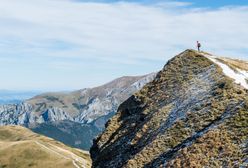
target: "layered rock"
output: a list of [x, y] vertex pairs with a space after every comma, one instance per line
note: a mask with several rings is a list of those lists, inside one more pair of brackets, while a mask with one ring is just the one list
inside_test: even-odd
[[34, 110], [33, 106], [27, 103], [19, 103], [21, 104], [16, 104], [10, 105], [12, 104], [5, 105], [1, 105], [0, 108], [0, 124], [1, 126], [6, 125], [23, 125], [27, 126], [30, 124], [34, 124], [34, 123], [38, 124], [40, 123], [56, 121], [65, 120], [73, 120], [73, 118], [68, 114], [64, 111], [59, 108], [53, 107], [46, 110], [41, 113], [41, 115], [38, 114], [33, 111]]
[[26, 103], [21, 103], [17, 105], [16, 104], [10, 105], [12, 104], [6, 105], [1, 105], [0, 108], [0, 125], [9, 125], [13, 124], [15, 125], [19, 124], [22, 125], [26, 124], [30, 122], [35, 122], [35, 116], [31, 114], [32, 108], [32, 106]]

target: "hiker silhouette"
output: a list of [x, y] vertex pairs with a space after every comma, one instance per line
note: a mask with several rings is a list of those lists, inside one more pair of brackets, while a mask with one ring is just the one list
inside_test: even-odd
[[197, 46], [198, 52], [200, 52], [201, 44], [198, 40], [197, 42]]
[[196, 43], [197, 43], [197, 48], [199, 53], [201, 50], [200, 51], [201, 45], [201, 44], [198, 40]]

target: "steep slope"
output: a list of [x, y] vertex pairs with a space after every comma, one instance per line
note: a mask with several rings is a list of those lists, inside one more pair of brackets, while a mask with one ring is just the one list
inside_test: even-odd
[[[18, 125], [23, 125], [38, 133], [51, 137], [64, 143], [71, 146], [88, 150], [92, 144], [92, 139], [102, 131], [107, 120], [116, 113], [118, 105], [120, 104], [134, 93], [140, 89], [148, 82], [154, 79], [155, 74], [148, 74], [150, 75], [131, 77], [125, 77], [119, 78], [111, 82], [99, 87], [88, 89], [84, 89], [72, 92], [64, 93], [47, 93], [36, 96], [20, 104], [16, 104], [0, 105], [0, 125], [7, 125], [11, 124]], [[73, 127], [76, 130], [84, 130], [84, 134], [80, 134], [77, 132], [72, 130]], [[67, 138], [71, 136], [71, 140]]]
[[[120, 106], [117, 113], [107, 124], [105, 131], [94, 141], [94, 145], [91, 149], [91, 156], [93, 160], [93, 167], [98, 168], [108, 167], [113, 167], [117, 168], [122, 167], [154, 167], [243, 167], [248, 167], [248, 92], [244, 84], [236, 82], [235, 76], [227, 76], [225, 67], [220, 62], [224, 63], [229, 69], [234, 70], [230, 67], [231, 62], [239, 62], [234, 60], [229, 59], [229, 63], [225, 64], [226, 59], [216, 57], [206, 53], [199, 53], [193, 50], [188, 50], [171, 59], [159, 73], [154, 80], [138, 92], [132, 96]], [[238, 68], [247, 72], [248, 63], [240, 61], [243, 64]], [[246, 79], [245, 74], [241, 79]], [[241, 72], [236, 71], [237, 75]]]
[[88, 153], [77, 149], [70, 148], [61, 143], [49, 138], [36, 134], [25, 128], [20, 126], [0, 126], [0, 167], [7, 168], [25, 168], [29, 167], [44, 168], [44, 167], [51, 168], [57, 167], [70, 168], [86, 168], [91, 166], [90, 158]]
[[93, 123], [85, 124], [81, 124], [76, 122], [68, 121], [70, 120], [66, 120], [62, 121], [59, 121], [37, 124], [33, 126], [28, 127], [33, 131], [40, 134], [45, 135], [62, 142], [70, 146], [75, 147], [86, 150], [88, 151], [92, 145], [92, 141], [95, 137], [101, 133], [101, 129], [100, 131], [95, 125], [93, 121]]

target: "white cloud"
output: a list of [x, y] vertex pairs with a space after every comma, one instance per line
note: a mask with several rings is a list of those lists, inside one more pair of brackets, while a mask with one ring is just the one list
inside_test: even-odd
[[[247, 47], [248, 39], [248, 12], [247, 7], [229, 7], [209, 10], [205, 9], [195, 9], [190, 7], [190, 3], [169, 2], [146, 5], [144, 4], [120, 2], [122, 3], [83, 3], [67, 0], [1, 0], [0, 7], [0, 53], [5, 53], [5, 55], [0, 55], [0, 58], [7, 54], [14, 59], [20, 55], [25, 55], [25, 59], [32, 58], [54, 60], [52, 64], [57, 68], [64, 64], [73, 66], [73, 61], [68, 62], [62, 59], [69, 58], [74, 58], [78, 60], [88, 60], [86, 59], [108, 62], [117, 67], [121, 65], [129, 65], [133, 67], [149, 60], [165, 63], [164, 61], [181, 51], [188, 48], [193, 48], [196, 40], [200, 40], [203, 45], [203, 49], [207, 51], [222, 55], [232, 55], [241, 58], [248, 58], [248, 51]], [[79, 62], [75, 62], [76, 67], [80, 67]], [[60, 59], [57, 64], [56, 59]], [[145, 69], [143, 73], [148, 73]]]
[[[131, 3], [116, 3], [112, 4], [96, 3], [80, 3], [69, 1], [48, 0], [36, 1], [26, 0], [22, 1], [14, 0], [10, 1], [6, 0], [2, 0], [0, 7], [0, 14], [2, 25], [0, 29], [2, 39], [11, 37], [19, 40], [20, 50], [31, 51], [44, 52], [44, 55], [56, 56], [57, 52], [53, 53], [48, 49], [53, 47], [52, 43], [50, 47], [43, 44], [47, 42], [56, 40], [64, 43], [68, 43], [72, 48], [69, 52], [75, 52], [75, 56], [105, 57], [109, 58], [119, 56], [135, 59], [137, 57], [160, 59], [164, 57], [167, 50], [174, 50], [176, 51], [193, 46], [196, 39], [202, 40], [210, 50], [225, 51], [225, 49], [231, 49], [235, 50], [246, 47], [248, 31], [246, 29], [248, 25], [246, 19], [248, 15], [247, 8], [226, 8], [210, 11], [201, 11], [187, 10], [185, 13], [180, 7], [172, 11], [167, 9], [172, 6], [184, 6], [185, 4], [175, 2], [171, 3], [165, 3], [163, 7], [153, 6], [148, 6]], [[63, 52], [58, 52], [62, 57]], [[77, 48], [73, 49], [74, 44]]]

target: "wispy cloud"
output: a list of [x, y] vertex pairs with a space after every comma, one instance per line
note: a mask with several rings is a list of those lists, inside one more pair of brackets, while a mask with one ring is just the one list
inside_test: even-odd
[[[190, 6], [190, 3], [185, 3], [168, 1], [163, 3], [159, 2], [152, 4], [146, 4], [122, 2], [113, 3], [89, 2], [81, 2], [69, 0], [44, 0], [40, 1], [26, 0], [2, 0], [0, 6], [0, 58], [6, 56], [10, 59], [17, 60], [21, 57], [24, 62], [36, 64], [42, 67], [44, 71], [41, 76], [48, 80], [54, 79], [51, 75], [62, 75], [60, 70], [65, 64], [67, 68], [71, 69], [75, 68], [76, 71], [69, 71], [78, 74], [66, 77], [71, 79], [65, 82], [67, 88], [76, 88], [88, 86], [92, 83], [77, 79], [77, 76], [90, 76], [93, 78], [100, 75], [95, 72], [90, 73], [86, 65], [97, 66], [103, 69], [108, 66], [112, 66], [112, 69], [117, 69], [120, 71], [115, 73], [111, 70], [105, 70], [104, 77], [95, 84], [103, 82], [119, 75], [147, 73], [150, 71], [156, 71], [164, 64], [166, 60], [185, 49], [194, 47], [196, 40], [200, 40], [203, 44], [204, 50], [222, 55], [233, 56], [245, 59], [248, 55], [247, 49], [248, 35], [247, 27], [248, 7], [225, 7], [217, 9], [197, 9]], [[15, 71], [17, 75], [23, 67], [19, 65], [9, 71]], [[64, 81], [60, 80], [53, 81], [53, 86]], [[49, 74], [46, 69], [50, 70], [54, 70], [54, 74]], [[30, 84], [42, 87], [34, 82], [30, 82]], [[49, 82], [44, 87], [49, 88]], [[153, 62], [152, 66], [147, 60]], [[35, 74], [35, 73], [29, 77], [32, 78]], [[23, 86], [27, 83], [23, 82]]]

